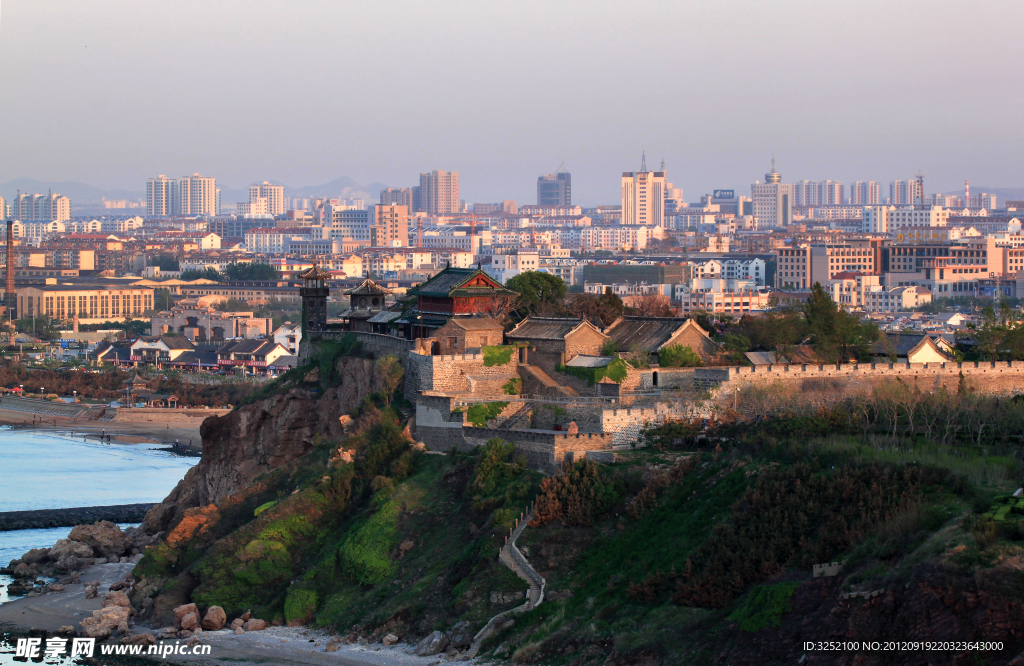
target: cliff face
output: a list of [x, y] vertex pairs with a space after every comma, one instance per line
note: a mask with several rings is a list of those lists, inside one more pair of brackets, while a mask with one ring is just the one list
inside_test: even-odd
[[359, 406], [368, 395], [381, 387], [373, 359], [343, 357], [336, 361], [336, 374], [344, 379], [340, 385], [327, 389], [319, 399], [313, 392], [296, 389], [239, 408], [223, 416], [210, 417], [202, 424], [203, 455], [200, 463], [191, 469], [165, 500], [150, 510], [142, 524], [149, 535], [165, 531], [176, 523], [187, 509], [210, 504], [251, 484], [256, 477], [298, 458], [312, 449], [317, 435], [330, 439], [342, 435], [339, 417]]

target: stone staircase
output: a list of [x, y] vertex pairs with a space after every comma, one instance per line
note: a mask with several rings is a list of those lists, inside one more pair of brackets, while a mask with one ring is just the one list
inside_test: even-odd
[[[536, 392], [541, 395], [558, 396], [574, 396], [578, 395], [577, 391], [570, 387], [561, 384], [554, 379], [540, 367], [534, 365], [520, 364], [518, 367], [520, 374], [524, 381], [523, 386], [524, 392], [534, 392], [532, 387], [539, 384], [539, 388]], [[527, 385], [531, 385], [531, 390], [527, 391]]]
[[501, 423], [496, 426], [499, 428], [509, 430], [515, 428], [524, 418], [528, 418], [532, 412], [532, 408], [530, 403], [524, 402], [517, 410]]
[[531, 610], [543, 602], [546, 581], [529, 563], [515, 544], [515, 543], [533, 516], [534, 508], [531, 504], [530, 509], [522, 516], [499, 552], [499, 561], [530, 585], [525, 603], [496, 615], [476, 634], [470, 647], [458, 657], [458, 661], [467, 661], [477, 656], [484, 641], [496, 632], [507, 617]]

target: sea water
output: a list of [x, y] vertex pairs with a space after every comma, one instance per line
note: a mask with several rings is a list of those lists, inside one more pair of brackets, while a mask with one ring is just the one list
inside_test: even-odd
[[[172, 490], [199, 458], [179, 456], [164, 450], [162, 445], [152, 444], [103, 443], [94, 438], [85, 439], [66, 433], [0, 428], [0, 512], [159, 502]], [[58, 540], [67, 537], [72, 527], [0, 531], [0, 567], [31, 549], [51, 546]], [[0, 603], [7, 601], [6, 586], [12, 579], [0, 574]]]

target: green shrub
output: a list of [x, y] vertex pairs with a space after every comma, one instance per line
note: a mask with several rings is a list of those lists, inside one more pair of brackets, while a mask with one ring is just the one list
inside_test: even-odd
[[467, 410], [467, 416], [470, 423], [477, 427], [487, 427], [487, 421], [495, 418], [508, 406], [509, 402], [491, 402], [471, 405]]
[[312, 590], [290, 588], [287, 593], [284, 609], [285, 620], [289, 623], [295, 621], [305, 624], [311, 620], [316, 609], [319, 599], [317, 593]]
[[261, 505], [254, 510], [254, 516], [257, 517], [268, 510], [272, 508], [277, 504], [277, 500], [273, 500], [265, 503]]
[[485, 367], [490, 367], [507, 364], [512, 360], [513, 352], [517, 350], [517, 345], [500, 345], [496, 346], [484, 346], [482, 350]]
[[699, 367], [705, 365], [700, 356], [691, 348], [680, 344], [676, 344], [663, 348], [659, 353], [659, 365], [662, 367]]
[[588, 386], [592, 386], [598, 383], [606, 377], [616, 383], [620, 383], [625, 380], [628, 374], [628, 365], [622, 358], [616, 358], [607, 365], [602, 367], [584, 367], [564, 366], [560, 365], [556, 368], [561, 372], [575, 376], [588, 382]]
[[738, 621], [740, 629], [750, 632], [755, 632], [769, 626], [776, 627], [780, 626], [782, 614], [790, 610], [790, 599], [800, 583], [793, 581], [770, 586], [758, 586], [753, 589], [744, 603], [729, 616], [730, 620]]
[[398, 509], [393, 500], [383, 503], [380, 509], [359, 526], [353, 529], [348, 539], [343, 543], [338, 552], [338, 557], [343, 573], [355, 582], [367, 585], [373, 585], [383, 582], [389, 578], [393, 570], [390, 554], [398, 538], [397, 522], [398, 518]]
[[522, 392], [522, 382], [521, 378], [513, 378], [501, 387], [506, 395], [520, 395]]

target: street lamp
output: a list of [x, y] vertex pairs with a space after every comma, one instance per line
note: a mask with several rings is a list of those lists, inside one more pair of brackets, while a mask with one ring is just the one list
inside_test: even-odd
[[44, 392], [44, 388], [42, 386], [40, 389], [40, 397], [42, 398]]

